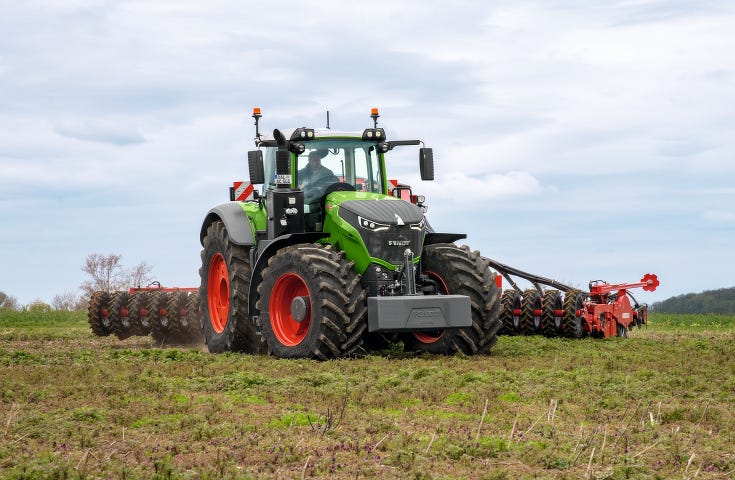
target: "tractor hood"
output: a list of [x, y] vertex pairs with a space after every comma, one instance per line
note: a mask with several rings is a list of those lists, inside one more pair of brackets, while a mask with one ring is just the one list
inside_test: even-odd
[[[386, 226], [417, 225], [422, 222], [423, 216], [423, 211], [418, 207], [408, 202], [401, 200], [390, 200], [385, 199], [363, 200], [349, 200], [342, 202], [339, 206], [341, 212], [345, 211], [357, 216], [364, 221], [368, 221], [377, 225]], [[376, 227], [368, 227], [373, 229]]]
[[[354, 198], [355, 192], [336, 192], [329, 197], [338, 205], [337, 215], [352, 228], [335, 230], [335, 243], [339, 243], [350, 253], [347, 257], [356, 261], [356, 270], [362, 274], [369, 263], [379, 263], [385, 268], [392, 270], [403, 264], [405, 251], [410, 250], [418, 261], [422, 249], [425, 223], [422, 209], [408, 202], [390, 196], [357, 192], [357, 194], [367, 196], [362, 198]], [[331, 196], [341, 195], [340, 199]]]

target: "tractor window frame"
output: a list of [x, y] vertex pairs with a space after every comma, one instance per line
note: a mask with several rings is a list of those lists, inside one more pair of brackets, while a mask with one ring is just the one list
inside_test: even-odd
[[374, 144], [365, 142], [359, 139], [345, 138], [327, 138], [304, 142], [305, 151], [297, 156], [295, 172], [294, 185], [300, 185], [299, 173], [307, 166], [309, 153], [313, 151], [327, 151], [322, 160], [322, 165], [330, 169], [342, 182], [350, 184], [360, 192], [385, 193], [382, 183], [381, 159]]

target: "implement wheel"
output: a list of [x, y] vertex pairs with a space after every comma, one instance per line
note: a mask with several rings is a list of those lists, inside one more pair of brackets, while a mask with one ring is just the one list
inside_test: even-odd
[[[262, 348], [261, 342], [249, 317], [248, 308], [248, 295], [251, 270], [250, 263], [249, 248], [237, 245], [231, 242], [223, 222], [215, 221], [208, 227], [206, 235], [203, 240], [203, 249], [201, 253], [202, 265], [199, 272], [201, 280], [199, 294], [200, 298], [201, 324], [204, 338], [210, 352], [217, 353], [228, 351], [240, 351], [248, 353], [260, 353]], [[184, 332], [176, 330], [175, 334], [179, 336]], [[178, 328], [183, 329], [182, 323], [177, 322]]]
[[129, 334], [136, 335], [145, 336], [149, 334], [151, 330], [150, 325], [150, 312], [148, 308], [149, 302], [149, 294], [145, 292], [136, 291], [130, 295], [128, 303]]
[[92, 332], [98, 336], [109, 336], [111, 332], [109, 320], [109, 312], [107, 309], [107, 303], [109, 302], [110, 294], [104, 291], [95, 291], [92, 295], [88, 305], [88, 319]]
[[561, 294], [558, 290], [546, 290], [543, 297], [543, 308], [541, 330], [544, 335], [549, 337], [556, 336], [561, 334], [563, 315], [563, 302]]
[[115, 334], [119, 340], [123, 340], [135, 334], [131, 331], [131, 323], [129, 307], [130, 297], [129, 293], [125, 291], [112, 293], [111, 299], [110, 320], [110, 331]]
[[182, 341], [185, 343], [190, 344], [198, 343], [203, 341], [202, 330], [202, 317], [200, 308], [201, 302], [200, 296], [198, 292], [193, 292], [188, 295], [186, 303], [186, 314], [182, 323], [183, 329]]
[[488, 262], [477, 251], [471, 252], [467, 246], [458, 247], [453, 244], [434, 244], [426, 247], [422, 255], [422, 272], [438, 283], [441, 293], [464, 295], [470, 297], [471, 307], [472, 325], [468, 327], [409, 333], [402, 336], [406, 349], [437, 354], [452, 354], [460, 352], [468, 355], [488, 353], [497, 340], [497, 333], [501, 325], [500, 314], [500, 291], [495, 282], [495, 273], [490, 270]]
[[498, 333], [509, 335], [514, 335], [518, 333], [520, 328], [520, 315], [522, 311], [521, 306], [522, 302], [522, 298], [520, 293], [514, 289], [507, 289], [502, 293], [501, 302], [501, 315], [500, 313], [502, 324], [501, 331]]
[[154, 341], [158, 346], [163, 346], [167, 341], [171, 333], [172, 314], [169, 313], [168, 302], [170, 293], [161, 291], [151, 292], [149, 307], [150, 311], [155, 311], [151, 325], [151, 334]]
[[168, 315], [169, 325], [169, 331], [167, 336], [163, 339], [163, 343], [176, 345], [187, 343], [187, 326], [186, 317], [188, 313], [187, 308], [187, 304], [189, 296], [186, 292], [178, 291], [167, 292], [165, 309]]
[[521, 332], [527, 335], [539, 334], [541, 330], [542, 298], [537, 289], [526, 289], [522, 295], [522, 312], [520, 320], [520, 326]]
[[563, 312], [562, 329], [566, 337], [582, 338], [586, 335], [584, 313], [584, 304], [587, 294], [578, 290], [572, 289], [566, 292], [563, 305]]
[[262, 281], [258, 288], [259, 298], [257, 305], [260, 315], [262, 332], [267, 344], [269, 353], [280, 358], [315, 358], [323, 360], [350, 355], [361, 345], [363, 332], [367, 329], [367, 312], [365, 302], [365, 293], [360, 282], [360, 276], [353, 271], [353, 263], [345, 260], [343, 253], [334, 251], [333, 247], [316, 244], [299, 244], [283, 248], [271, 257], [266, 268], [262, 272]]

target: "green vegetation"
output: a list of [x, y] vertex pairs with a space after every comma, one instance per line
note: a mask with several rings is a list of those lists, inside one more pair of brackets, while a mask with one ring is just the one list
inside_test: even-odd
[[116, 339], [92, 337], [82, 312], [0, 312], [0, 478], [181, 478], [488, 478], [728, 478], [735, 474], [735, 395], [735, 316], [651, 315], [649, 326], [630, 332], [630, 339], [581, 340], [535, 337], [501, 337], [491, 356], [471, 357], [412, 356], [398, 349], [360, 358], [321, 362], [231, 354], [211, 355], [200, 349], [158, 349], [149, 338]]
[[727, 314], [731, 315], [735, 314], [735, 287], [732, 287], [695, 293], [691, 293], [672, 297], [663, 301], [654, 303], [651, 308], [657, 312], [662, 313], [703, 314]]

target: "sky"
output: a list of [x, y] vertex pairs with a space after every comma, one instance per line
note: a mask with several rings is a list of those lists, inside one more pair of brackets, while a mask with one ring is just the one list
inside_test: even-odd
[[86, 279], [81, 267], [88, 253], [121, 254], [126, 268], [147, 261], [155, 278], [168, 286], [199, 286], [200, 225], [209, 208], [228, 201], [228, 186], [235, 180], [247, 180], [247, 151], [254, 148], [253, 106], [262, 108], [261, 129], [325, 126], [328, 110], [332, 129], [361, 130], [371, 125], [370, 108], [380, 107], [380, 124], [392, 139], [420, 139], [434, 149], [436, 181], [420, 181], [417, 150], [408, 148], [388, 158], [389, 175], [427, 196], [428, 218], [436, 231], [468, 233], [466, 243], [489, 258], [582, 288], [598, 278], [613, 283], [636, 282], [647, 272], [658, 274], [661, 285], [655, 293], [636, 292], [637, 300], [650, 303], [685, 293], [735, 286], [735, 134], [735, 4], [729, 1], [641, 0], [597, 1], [572, 0], [454, 1], [207, 1], [0, 0], [0, 290], [25, 304], [73, 291]]

